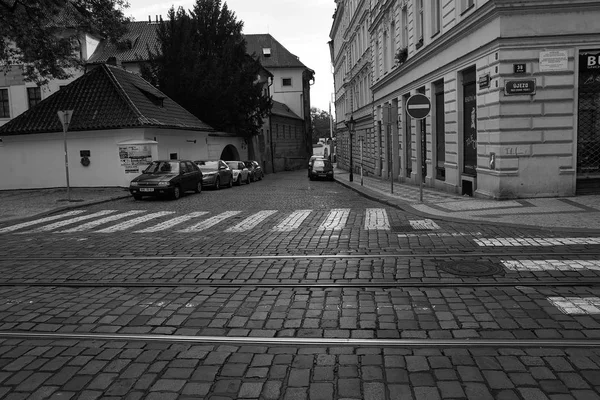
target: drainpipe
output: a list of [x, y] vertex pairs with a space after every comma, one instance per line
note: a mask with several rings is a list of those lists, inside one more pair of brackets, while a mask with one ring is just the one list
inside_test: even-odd
[[[269, 140], [271, 156], [272, 172], [276, 173], [275, 169], [274, 158], [274, 150], [272, 137], [272, 113], [270, 109], [269, 112]], [[271, 93], [270, 89], [273, 84], [273, 78], [269, 77], [270, 84], [268, 84], [268, 91], [270, 97]]]

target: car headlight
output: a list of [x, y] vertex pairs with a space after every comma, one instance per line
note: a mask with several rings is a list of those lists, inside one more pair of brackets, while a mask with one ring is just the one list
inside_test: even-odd
[[131, 181], [130, 184], [130, 186], [139, 186], [139, 182], [135, 181]]
[[169, 186], [170, 184], [170, 182], [168, 181], [160, 181], [162, 182], [158, 182], [158, 186]]

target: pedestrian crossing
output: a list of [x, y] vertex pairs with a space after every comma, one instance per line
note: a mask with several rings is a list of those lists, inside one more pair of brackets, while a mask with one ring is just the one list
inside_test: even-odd
[[[274, 232], [291, 232], [303, 228], [313, 228], [319, 231], [338, 231], [357, 226], [356, 218], [360, 218], [360, 227], [367, 231], [392, 231], [388, 210], [381, 208], [369, 208], [362, 210], [346, 208], [336, 208], [328, 210], [317, 210], [303, 209], [290, 211], [264, 210], [248, 213], [238, 210], [228, 210], [216, 214], [208, 211], [196, 211], [182, 214], [175, 211], [163, 211], [153, 212], [145, 210], [131, 210], [123, 212], [111, 209], [92, 212], [81, 210], [71, 211], [49, 217], [45, 217], [9, 226], [0, 227], [0, 233], [30, 234], [35, 233], [108, 233], [127, 232], [143, 234], [169, 230], [181, 233], [195, 233], [214, 229], [228, 233], [236, 233], [250, 231], [259, 227]], [[406, 229], [441, 229], [434, 223], [412, 220], [406, 221]]]

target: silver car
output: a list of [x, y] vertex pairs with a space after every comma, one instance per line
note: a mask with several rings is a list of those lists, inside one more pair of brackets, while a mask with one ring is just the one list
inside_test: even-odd
[[247, 185], [251, 182], [250, 177], [250, 171], [246, 166], [243, 161], [225, 161], [233, 173], [233, 179], [236, 185], [240, 186], [244, 181]]

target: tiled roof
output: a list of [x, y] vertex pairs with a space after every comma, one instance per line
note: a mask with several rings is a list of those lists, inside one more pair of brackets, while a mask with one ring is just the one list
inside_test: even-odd
[[99, 63], [106, 63], [110, 57], [114, 57], [123, 62], [136, 62], [139, 60], [148, 60], [148, 46], [154, 53], [155, 47], [158, 43], [157, 36], [157, 31], [160, 24], [152, 23], [147, 21], [127, 22], [129, 32], [122, 36], [122, 41], [126, 43], [126, 49], [120, 49], [115, 45], [104, 39], [87, 62], [92, 64]]
[[283, 103], [277, 102], [279, 101], [272, 100], [272, 105], [271, 114], [290, 118], [302, 120], [302, 118], [300, 117], [291, 110], [288, 106]]
[[210, 131], [215, 130], [201, 121], [136, 74], [124, 70], [113, 66], [102, 64], [65, 87], [22, 114], [0, 127], [0, 135], [12, 135], [54, 132], [62, 132], [62, 126], [57, 115], [58, 110], [74, 109], [69, 131], [82, 131], [125, 128], [148, 127]]
[[[299, 68], [307, 68], [304, 64], [300, 62], [299, 58], [290, 52], [274, 38], [269, 34], [249, 34], [244, 36], [247, 43], [247, 51], [249, 55], [255, 53], [262, 65], [266, 68], [277, 67], [284, 68], [288, 67]], [[264, 48], [270, 48], [270, 56], [266, 57], [263, 53]]]

